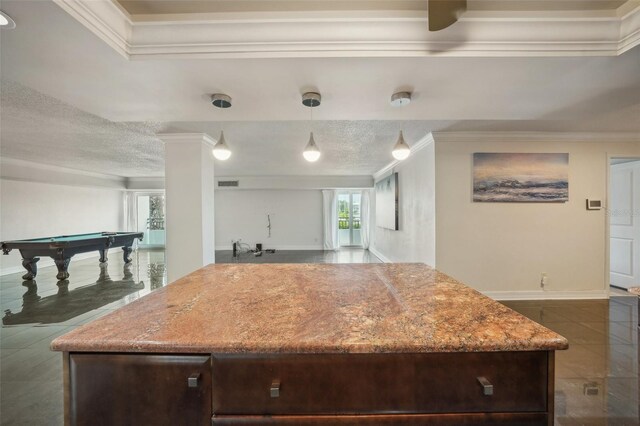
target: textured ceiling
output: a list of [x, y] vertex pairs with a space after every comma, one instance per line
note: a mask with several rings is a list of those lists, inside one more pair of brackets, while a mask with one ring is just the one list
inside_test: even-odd
[[[229, 163], [219, 165], [217, 174], [238, 175], [366, 174], [374, 172], [390, 160], [389, 151], [400, 128], [405, 129], [408, 140], [413, 143], [429, 131], [541, 131], [640, 132], [640, 48], [634, 49], [618, 57], [530, 58], [384, 58], [177, 60], [127, 61], [52, 2], [3, 1], [2, 6], [19, 24], [15, 30], [2, 32], [0, 39], [2, 85], [1, 154], [10, 157], [124, 176], [155, 176], [163, 174], [162, 147], [153, 134], [168, 131], [206, 132], [217, 138], [222, 120], [234, 154]], [[303, 163], [300, 153], [309, 138], [309, 110], [300, 104], [300, 93], [313, 88], [322, 91], [323, 104], [314, 111], [314, 129], [324, 158], [317, 164]], [[400, 88], [413, 91], [413, 101], [408, 107], [396, 109], [389, 106], [389, 95]], [[217, 110], [210, 105], [208, 95], [219, 91], [232, 95], [235, 105], [229, 110]]]
[[[398, 137], [399, 130], [403, 129], [405, 138], [411, 145], [422, 138], [431, 130], [431, 123], [418, 121], [325, 121], [321, 122], [295, 121], [275, 121], [273, 122], [236, 122], [224, 123], [225, 139], [233, 151], [233, 155], [228, 161], [216, 163], [216, 174], [229, 176], [236, 175], [361, 175], [372, 174], [393, 160], [391, 150]], [[191, 131], [204, 132], [218, 139], [221, 127], [220, 123], [173, 123], [167, 128], [171, 131]], [[312, 128], [314, 132], [314, 138], [322, 153], [321, 159], [314, 163], [308, 163], [303, 159], [302, 152], [309, 139], [309, 133]]]
[[15, 83], [2, 81], [0, 95], [1, 108], [0, 113], [1, 130], [0, 135], [0, 155], [7, 157], [72, 168], [121, 176], [158, 176], [163, 174], [164, 154], [162, 143], [155, 138], [155, 132], [162, 127], [149, 123], [115, 123], [87, 113], [55, 99]]

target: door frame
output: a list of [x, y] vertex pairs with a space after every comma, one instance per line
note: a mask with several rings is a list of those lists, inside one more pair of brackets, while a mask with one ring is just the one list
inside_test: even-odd
[[609, 300], [610, 296], [611, 290], [610, 275], [610, 216], [608, 213], [610, 202], [611, 166], [611, 159], [631, 159], [640, 160], [640, 156], [627, 154], [615, 154], [607, 153], [606, 158], [607, 158], [606, 165], [606, 176], [605, 181], [606, 185], [605, 192], [605, 250], [604, 290]]

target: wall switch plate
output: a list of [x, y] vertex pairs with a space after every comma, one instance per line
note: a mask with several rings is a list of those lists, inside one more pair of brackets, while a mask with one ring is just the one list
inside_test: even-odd
[[546, 273], [543, 273], [541, 274], [540, 287], [544, 289], [544, 288], [548, 283], [548, 277]]
[[587, 210], [601, 210], [602, 208], [602, 201], [600, 200], [595, 200], [587, 199], [586, 202], [586, 206]]

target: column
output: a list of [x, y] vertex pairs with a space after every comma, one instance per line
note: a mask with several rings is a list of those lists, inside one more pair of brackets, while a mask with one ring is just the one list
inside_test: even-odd
[[203, 133], [185, 133], [181, 134], [159, 134], [158, 137], [164, 142], [165, 150], [166, 228], [166, 263], [168, 282], [172, 282], [204, 266], [215, 262], [214, 219], [214, 162], [211, 150], [216, 141]]

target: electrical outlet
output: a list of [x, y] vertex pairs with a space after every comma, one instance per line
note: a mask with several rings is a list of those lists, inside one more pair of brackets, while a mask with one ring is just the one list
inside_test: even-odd
[[548, 283], [548, 277], [546, 273], [542, 273], [541, 276], [540, 282], [540, 286], [543, 290], [545, 287]]
[[589, 396], [597, 396], [599, 393], [599, 384], [596, 382], [588, 382], [583, 385], [583, 389], [584, 395]]

